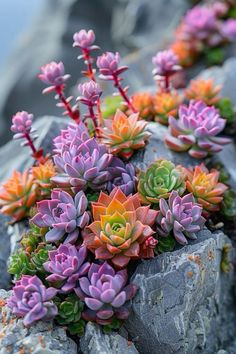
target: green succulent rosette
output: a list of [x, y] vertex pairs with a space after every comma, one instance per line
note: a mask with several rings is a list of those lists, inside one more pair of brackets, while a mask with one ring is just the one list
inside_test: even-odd
[[22, 251], [18, 251], [12, 255], [10, 259], [8, 268], [8, 272], [14, 276], [16, 280], [20, 279], [22, 275], [35, 275], [36, 271], [35, 267], [33, 265], [30, 260], [29, 256]]
[[84, 305], [83, 304], [78, 297], [74, 294], [69, 294], [62, 302], [58, 304], [58, 311], [57, 322], [62, 325], [65, 325], [73, 323], [77, 323], [81, 318], [81, 313], [83, 309]]
[[186, 188], [185, 182], [186, 176], [185, 169], [181, 166], [175, 166], [172, 162], [163, 159], [159, 159], [148, 167], [146, 171], [141, 171], [139, 177], [138, 187], [138, 191], [139, 197], [142, 202], [146, 204], [158, 204], [161, 197], [162, 198], [167, 199], [172, 191], [175, 190], [181, 195], [183, 194]]

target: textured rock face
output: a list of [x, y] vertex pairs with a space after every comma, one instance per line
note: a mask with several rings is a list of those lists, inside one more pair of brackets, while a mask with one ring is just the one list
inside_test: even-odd
[[10, 276], [7, 271], [7, 261], [10, 254], [10, 240], [8, 232], [7, 233], [8, 228], [8, 224], [9, 218], [5, 216], [1, 215], [0, 216], [0, 270], [1, 268], [0, 277], [0, 289], [3, 288], [8, 288], [10, 281]]
[[202, 353], [206, 354], [215, 353], [217, 349], [223, 349], [227, 342], [233, 339], [236, 333], [235, 320], [235, 305], [231, 294], [234, 281], [232, 272], [228, 274], [221, 273], [220, 266], [223, 248], [225, 244], [230, 244], [230, 240], [222, 233], [211, 234], [208, 230], [203, 230], [198, 235], [198, 239], [195, 243], [174, 252], [164, 254], [150, 261], [146, 261], [139, 265], [131, 280], [141, 288], [133, 301], [133, 312], [126, 324], [127, 331], [132, 334], [134, 343], [139, 351], [144, 354], [154, 353], [167, 354], [174, 353], [183, 354]]
[[[56, 327], [51, 323], [47, 323], [39, 322], [29, 329], [23, 326], [22, 320], [11, 319], [9, 310], [6, 306], [0, 307], [0, 354], [17, 354], [21, 353], [28, 354], [77, 354], [77, 345], [69, 338], [68, 338], [64, 329], [60, 327]], [[3, 304], [10, 294], [5, 291], [0, 290], [0, 299]]]
[[87, 323], [85, 334], [82, 338], [80, 342], [80, 347], [83, 354], [122, 354], [120, 353], [127, 354], [139, 354], [135, 347], [133, 343], [129, 343], [126, 339], [115, 333], [114, 334], [104, 335], [101, 330], [97, 325], [91, 323]]

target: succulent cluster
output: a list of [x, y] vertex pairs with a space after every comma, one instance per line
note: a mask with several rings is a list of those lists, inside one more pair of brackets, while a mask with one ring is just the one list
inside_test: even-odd
[[[79, 51], [86, 68], [82, 73], [88, 79], [78, 86], [79, 95], [72, 106], [73, 97], [68, 98], [63, 94], [69, 78], [62, 62], [52, 62], [43, 66], [39, 77], [47, 86], [43, 93], [55, 92], [59, 105], [73, 121], [53, 139], [54, 149], [49, 155], [43, 157], [43, 150], [35, 148], [34, 142], [36, 138], [32, 124], [33, 115], [23, 111], [13, 117], [11, 128], [15, 139], [23, 139], [23, 144], [30, 147], [34, 161], [29, 169], [24, 172], [14, 172], [10, 179], [0, 187], [0, 202], [1, 212], [11, 217], [14, 223], [27, 217], [28, 229], [23, 234], [19, 249], [10, 256], [9, 271], [14, 277], [15, 284], [8, 305], [16, 316], [23, 318], [24, 325], [29, 326], [40, 320], [47, 321], [54, 319], [58, 325], [65, 326], [71, 335], [83, 335], [85, 323], [92, 320], [102, 326], [105, 331], [117, 329], [129, 316], [132, 300], [138, 289], [129, 279], [135, 261], [153, 258], [163, 252], [174, 250], [176, 243], [183, 245], [196, 238], [207, 219], [220, 215], [231, 220], [236, 217], [235, 193], [229, 186], [228, 178], [217, 169], [210, 170], [203, 164], [191, 169], [160, 157], [146, 168], [138, 169], [136, 159], [129, 161], [137, 149], [144, 149], [151, 134], [146, 128], [148, 123], [159, 130], [160, 124], [169, 125], [169, 135], [164, 139], [170, 148], [177, 151], [187, 151], [193, 157], [203, 158], [221, 150], [230, 140], [218, 136], [227, 124], [234, 122], [235, 114], [231, 101], [220, 96], [220, 87], [214, 85], [212, 80], [195, 80], [180, 94], [176, 86], [182, 65], [196, 57], [201, 45], [217, 41], [217, 34], [228, 41], [235, 37], [234, 21], [223, 21], [227, 10], [215, 5], [211, 7], [199, 6], [187, 13], [178, 32], [179, 40], [168, 50], [157, 53], [153, 58], [154, 78], [157, 82], [157, 92], [141, 92], [128, 95], [128, 88], [123, 87], [122, 74], [129, 68], [120, 64], [120, 53], [106, 52], [95, 58], [94, 54], [99, 48], [95, 43], [94, 31], [81, 30], [75, 33], [73, 46]], [[119, 95], [102, 99], [102, 91], [97, 81], [95, 62], [100, 79], [111, 82]], [[86, 105], [85, 115], [80, 114], [80, 104]]]

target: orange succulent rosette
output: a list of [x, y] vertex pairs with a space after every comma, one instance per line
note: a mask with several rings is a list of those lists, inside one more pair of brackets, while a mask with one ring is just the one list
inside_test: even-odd
[[206, 168], [204, 164], [195, 167], [194, 170], [186, 169], [187, 177], [186, 186], [187, 190], [193, 194], [199, 204], [201, 204], [204, 209], [205, 216], [209, 215], [209, 211], [210, 212], [218, 211], [220, 209], [219, 204], [222, 202], [225, 191], [229, 188], [224, 184], [219, 182], [219, 171], [213, 169], [210, 171]]
[[134, 151], [143, 147], [144, 147], [147, 140], [151, 134], [145, 130], [147, 122], [143, 120], [139, 120], [139, 113], [132, 114], [128, 116], [124, 113], [117, 109], [115, 116], [111, 119], [105, 121], [105, 126], [99, 130], [101, 138], [102, 143], [108, 146], [109, 149], [112, 154], [118, 155], [126, 159], [128, 159], [133, 155]]
[[32, 167], [32, 174], [34, 178], [36, 183], [40, 186], [42, 190], [40, 191], [47, 194], [50, 189], [52, 185], [50, 179], [56, 175], [56, 169], [52, 161], [53, 160], [48, 160], [43, 164], [39, 164], [38, 166]]
[[148, 92], [137, 92], [139, 93], [135, 93], [132, 97], [132, 103], [135, 109], [138, 111], [141, 118], [147, 120], [152, 120], [155, 114], [153, 104], [153, 99], [152, 95]]
[[34, 178], [30, 172], [26, 171], [22, 173], [15, 170], [12, 175], [7, 182], [2, 185], [0, 189], [0, 201], [1, 213], [8, 215], [13, 217], [14, 221], [18, 221], [28, 215], [29, 209], [33, 206], [36, 201], [37, 197], [37, 187], [34, 182]]
[[176, 92], [170, 92], [172, 93], [164, 92], [158, 92], [154, 97], [154, 107], [156, 115], [155, 120], [162, 124], [167, 125], [168, 125], [168, 120], [169, 116], [174, 116], [176, 118], [179, 105], [181, 103], [182, 99]]
[[155, 221], [157, 215], [157, 211], [150, 209], [150, 206], [141, 206], [139, 199], [137, 194], [127, 197], [119, 188], [115, 188], [109, 195], [101, 192], [97, 202], [92, 203], [92, 213], [94, 221], [87, 228], [92, 232], [84, 235], [84, 242], [87, 248], [94, 253], [97, 259], [111, 260], [113, 264], [119, 268], [125, 267], [129, 262], [131, 258], [139, 258], [140, 246], [150, 235], [154, 234], [152, 227]]
[[216, 85], [215, 87], [213, 80], [211, 79], [206, 80], [204, 79], [199, 79], [195, 80], [191, 80], [189, 87], [186, 89], [185, 93], [186, 97], [190, 100], [194, 99], [195, 100], [201, 100], [207, 104], [208, 105], [212, 105], [216, 104], [219, 100], [220, 99], [219, 95], [218, 95], [221, 89], [221, 85]]

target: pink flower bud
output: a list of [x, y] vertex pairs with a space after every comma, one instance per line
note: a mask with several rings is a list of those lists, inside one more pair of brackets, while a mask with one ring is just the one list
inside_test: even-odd
[[13, 116], [12, 121], [11, 131], [15, 133], [16, 138], [21, 136], [18, 135], [18, 134], [23, 135], [21, 134], [29, 133], [31, 130], [32, 126], [33, 114], [29, 114], [28, 112], [24, 111], [16, 113], [17, 114]]
[[162, 51], [152, 58], [152, 63], [153, 61], [154, 67], [153, 74], [163, 76], [172, 74], [179, 70], [181, 68], [178, 64], [178, 58], [172, 50], [165, 50], [167, 51]]
[[38, 75], [39, 79], [48, 85], [52, 85], [54, 87], [63, 85], [70, 76], [71, 75], [65, 75], [64, 64], [61, 62], [58, 63], [53, 61], [51, 63], [45, 64], [45, 65], [41, 67], [41, 74]]
[[120, 59], [120, 55], [118, 52], [114, 53], [110, 52], [106, 52], [97, 58], [97, 65], [99, 69], [100, 73], [100, 78], [104, 79], [105, 80], [112, 80], [114, 75], [118, 76], [119, 75], [126, 70], [127, 70], [127, 66], [123, 66], [119, 67]]
[[75, 33], [73, 37], [74, 41], [73, 45], [74, 47], [78, 47], [84, 49], [91, 49], [91, 47], [95, 40], [95, 35], [93, 30], [91, 30], [87, 31], [83, 29], [78, 32]]
[[78, 85], [78, 89], [81, 95], [82, 96], [78, 97], [78, 100], [85, 104], [90, 105], [95, 105], [97, 102], [102, 93], [102, 91], [99, 85], [100, 84], [98, 84], [92, 80], [91, 81], [81, 84]]

